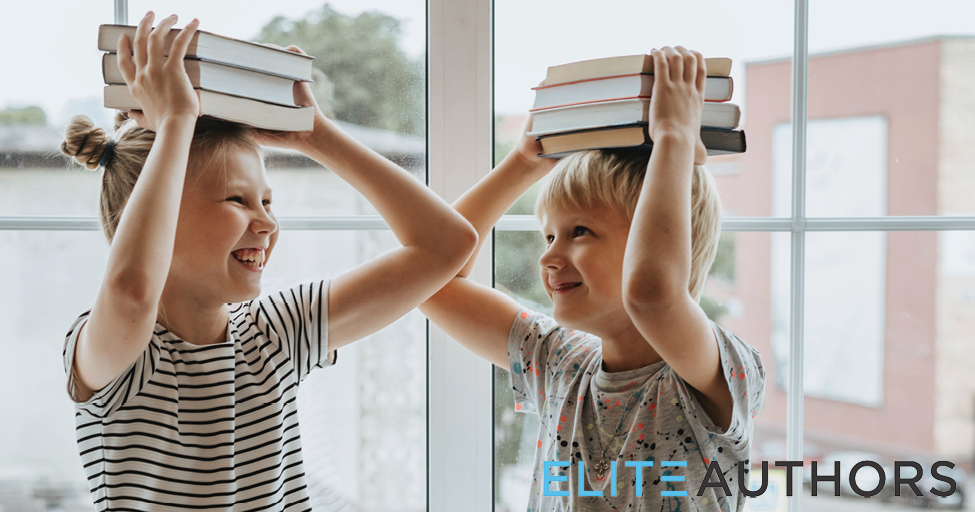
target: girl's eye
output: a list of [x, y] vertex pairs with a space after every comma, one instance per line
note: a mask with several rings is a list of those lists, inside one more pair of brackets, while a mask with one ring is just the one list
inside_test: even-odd
[[268, 199], [264, 199], [261, 203], [265, 206], [269, 206], [272, 204], [272, 200]]
[[573, 232], [573, 236], [582, 236], [591, 232], [589, 229], [583, 226], [576, 226]]
[[545, 238], [547, 244], [551, 244], [554, 242], [554, 238], [556, 238], [552, 235], [546, 235]]
[[238, 202], [236, 203], [244, 204], [244, 201], [242, 197], [238, 196], [233, 196], [228, 198], [227, 197], [227, 201]]

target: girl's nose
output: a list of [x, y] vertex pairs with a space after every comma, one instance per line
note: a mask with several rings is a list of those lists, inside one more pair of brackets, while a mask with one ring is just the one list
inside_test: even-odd
[[264, 234], [271, 234], [277, 231], [278, 225], [275, 216], [262, 208], [260, 212], [256, 216], [251, 225], [252, 229], [257, 233]]

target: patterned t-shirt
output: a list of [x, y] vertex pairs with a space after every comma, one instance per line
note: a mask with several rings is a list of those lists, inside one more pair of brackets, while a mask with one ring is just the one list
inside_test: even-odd
[[335, 363], [335, 352], [327, 352], [327, 280], [300, 286], [245, 303], [231, 305], [227, 342], [209, 345], [195, 345], [181, 340], [157, 323], [146, 350], [126, 371], [83, 403], [78, 400], [72, 367], [78, 333], [89, 313], [82, 314], [68, 332], [64, 353], [69, 395], [75, 401], [77, 442], [96, 510], [150, 510], [163, 512], [192, 510], [231, 511], [310, 511], [303, 468], [296, 404], [298, 385], [312, 369]]
[[[516, 410], [539, 414], [540, 426], [527, 512], [595, 511], [658, 512], [736, 511], [742, 509], [746, 497], [738, 491], [738, 464], [744, 464], [746, 478], [754, 418], [763, 404], [765, 375], [759, 353], [730, 332], [713, 323], [724, 374], [735, 404], [730, 426], [725, 432], [711, 421], [692, 390], [664, 361], [636, 370], [613, 373], [602, 370], [601, 340], [593, 335], [559, 327], [551, 317], [521, 309], [510, 330], [508, 352]], [[732, 494], [727, 497], [722, 489], [707, 488], [703, 496], [696, 496], [711, 461], [717, 461]], [[545, 461], [569, 461], [571, 466], [550, 468], [550, 475], [564, 478], [549, 485], [552, 491], [568, 491], [568, 496], [544, 496]], [[653, 462], [653, 466], [642, 468], [641, 497], [637, 497], [636, 467], [625, 467], [627, 461]], [[599, 471], [601, 460], [609, 464], [616, 460], [616, 494], [612, 494], [612, 470]], [[584, 462], [584, 489], [580, 487], [579, 461]], [[580, 495], [580, 491], [603, 492], [601, 496]], [[666, 494], [686, 492], [686, 496]]]

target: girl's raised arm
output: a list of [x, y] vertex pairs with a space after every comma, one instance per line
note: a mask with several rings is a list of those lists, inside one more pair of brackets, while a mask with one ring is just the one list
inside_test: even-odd
[[153, 30], [153, 13], [149, 12], [140, 22], [133, 41], [122, 35], [119, 42], [119, 67], [130, 91], [143, 108], [142, 114], [133, 112], [132, 116], [142, 127], [156, 131], [154, 143], [122, 214], [112, 241], [105, 277], [91, 312], [79, 335], [74, 360], [78, 398], [83, 400], [115, 379], [147, 348], [156, 321], [158, 305], [171, 265], [177, 221], [190, 147], [199, 110], [199, 102], [183, 66], [186, 49], [198, 26], [198, 20], [190, 21], [175, 39], [168, 59], [164, 57], [165, 37], [177, 20], [175, 15], [166, 18]]
[[[477, 234], [468, 222], [435, 193], [404, 170], [347, 135], [320, 112], [307, 83], [297, 82], [294, 89], [296, 105], [315, 106], [314, 129], [308, 132], [275, 133], [261, 132], [261, 143], [298, 149], [337, 174], [366, 197], [389, 225], [402, 247], [364, 264], [336, 278], [331, 282], [328, 300], [328, 347], [333, 350], [377, 331], [401, 317], [435, 293], [455, 275], [468, 260], [477, 243]], [[289, 50], [301, 52], [293, 45]]]

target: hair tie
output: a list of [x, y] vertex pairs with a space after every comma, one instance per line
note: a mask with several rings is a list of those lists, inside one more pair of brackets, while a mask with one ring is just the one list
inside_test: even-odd
[[107, 165], [114, 155], [114, 147], [115, 143], [114, 139], [110, 139], [106, 146], [102, 156], [98, 164], [98, 166], [103, 168]]

